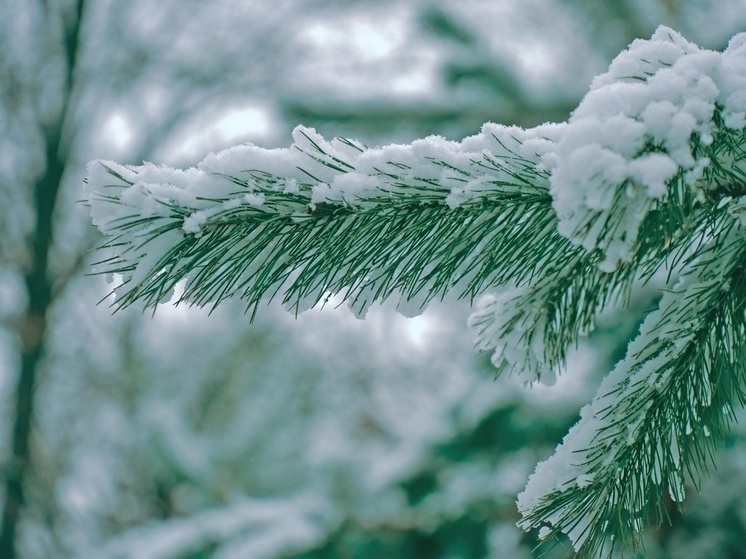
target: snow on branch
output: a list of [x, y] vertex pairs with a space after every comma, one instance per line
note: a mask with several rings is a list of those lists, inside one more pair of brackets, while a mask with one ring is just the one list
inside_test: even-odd
[[701, 199], [712, 186], [707, 167], [725, 163], [713, 147], [718, 135], [729, 130], [743, 130], [746, 123], [746, 34], [736, 36], [724, 53], [702, 50], [671, 30], [661, 26], [649, 41], [637, 40], [613, 61], [608, 71], [594, 79], [589, 92], [572, 115], [556, 150], [551, 180], [551, 189], [561, 233], [590, 251], [597, 247], [604, 251], [603, 269], [611, 271], [621, 262], [630, 260], [643, 219], [661, 200], [666, 201], [672, 186], [683, 188]]
[[589, 556], [636, 534], [649, 518], [665, 518], [664, 493], [681, 502], [686, 476], [696, 483], [716, 443], [728, 432], [734, 404], [744, 401], [744, 349], [746, 345], [746, 243], [746, 33], [735, 36], [723, 53], [701, 49], [663, 26], [648, 40], [636, 40], [596, 80], [568, 121], [527, 130], [486, 123], [481, 132], [458, 143], [432, 136], [409, 144], [370, 148], [350, 139], [323, 140], [314, 130], [297, 127], [290, 148], [269, 150], [246, 144], [209, 156], [195, 168], [182, 170], [148, 164], [132, 166], [94, 160], [89, 167], [91, 219], [105, 236], [97, 271], [121, 274], [115, 306], [154, 305], [169, 298], [177, 283], [184, 282], [178, 302], [214, 306], [226, 299], [239, 299], [254, 313], [261, 301], [277, 298], [297, 313], [338, 293], [360, 315], [374, 302], [395, 296], [403, 313], [416, 314], [432, 299], [451, 295], [472, 300], [485, 293], [470, 321], [480, 349], [493, 351], [493, 363], [537, 379], [550, 380], [579, 336], [592, 332], [599, 312], [663, 269], [681, 279], [643, 323], [638, 337], [553, 456], [537, 468], [519, 502], [524, 529], [539, 528], [541, 536], [565, 532], [580, 553]]
[[352, 308], [362, 315], [371, 303], [398, 293], [404, 313], [416, 313], [432, 298], [456, 289], [460, 296], [471, 298], [514, 276], [528, 277], [535, 255], [520, 255], [538, 229], [546, 232], [554, 244], [568, 244], [556, 232], [546, 172], [536, 168], [541, 154], [549, 149], [561, 126], [553, 125], [530, 131], [487, 124], [481, 134], [458, 143], [435, 137], [371, 150], [346, 138], [327, 142], [312, 130], [296, 127], [291, 148], [269, 150], [245, 144], [208, 157], [195, 169], [179, 170], [147, 164], [135, 167], [95, 161], [89, 166], [90, 204], [93, 221], [110, 239], [104, 247], [109, 256], [98, 269], [123, 274], [126, 280], [118, 290], [118, 305], [125, 306], [139, 300], [151, 306], [168, 297], [177, 282], [186, 279], [182, 300], [199, 305], [214, 304], [235, 296], [255, 309], [259, 302], [281, 293], [285, 304], [298, 312], [316, 304], [332, 293], [344, 293]]

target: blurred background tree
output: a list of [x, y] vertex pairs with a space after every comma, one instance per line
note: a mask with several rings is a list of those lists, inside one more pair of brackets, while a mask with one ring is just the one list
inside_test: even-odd
[[[112, 317], [106, 303], [96, 306], [109, 289], [102, 279], [83, 276], [95, 236], [79, 200], [86, 162], [94, 157], [185, 166], [241, 140], [268, 146], [287, 145], [294, 124], [314, 125], [322, 134], [351, 136], [372, 145], [436, 133], [455, 139], [477, 132], [485, 120], [525, 126], [566, 119], [592, 80], [634, 37], [648, 37], [659, 23], [670, 25], [701, 46], [722, 49], [734, 33], [746, 28], [744, 1], [630, 0], [587, 3], [574, 0], [369, 2], [336, 0], [93, 2], [86, 0], [6, 1], [0, 5], [0, 271], [0, 390], [2, 470], [0, 557], [263, 558], [532, 557], [536, 539], [515, 529], [515, 498], [536, 462], [551, 451], [596, 387], [595, 371], [608, 371], [651, 301], [643, 300], [613, 314], [573, 356], [557, 387], [525, 389], [509, 379], [495, 381], [486, 360], [473, 354], [465, 323], [467, 308], [454, 302], [435, 305], [420, 318], [403, 319], [384, 306], [357, 322], [346, 309], [311, 310], [296, 319], [271, 306], [252, 325], [239, 309], [223, 308], [208, 318], [202, 310], [162, 307], [153, 319], [128, 309]], [[737, 476], [746, 458], [737, 433], [719, 461], [721, 470], [670, 527], [651, 533], [648, 557], [744, 557], [746, 487]], [[568, 553], [561, 542], [547, 557]]]

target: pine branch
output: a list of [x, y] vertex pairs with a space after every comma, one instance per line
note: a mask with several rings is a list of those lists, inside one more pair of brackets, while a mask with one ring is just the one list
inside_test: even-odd
[[702, 50], [662, 26], [649, 41], [635, 41], [595, 82], [568, 122], [525, 130], [486, 124], [481, 133], [456, 144], [434, 136], [408, 144], [369, 148], [349, 139], [325, 140], [309, 129], [296, 128], [292, 147], [277, 151], [242, 145], [205, 159], [197, 169], [182, 171], [147, 164], [135, 167], [95, 161], [89, 168], [91, 217], [107, 237], [97, 271], [122, 275], [115, 305], [156, 307], [183, 281], [179, 303], [213, 306], [227, 299], [240, 299], [253, 316], [261, 302], [278, 298], [296, 313], [338, 294], [360, 315], [374, 302], [397, 296], [403, 313], [421, 310], [430, 300], [451, 295], [472, 300], [486, 293], [470, 320], [480, 350], [492, 350], [495, 365], [545, 380], [563, 366], [568, 350], [593, 329], [597, 315], [612, 303], [625, 303], [634, 288], [663, 272], [680, 281], [662, 297], [659, 309], [647, 317], [639, 334], [552, 458], [538, 466], [519, 502], [524, 529], [538, 528], [542, 537], [565, 532], [581, 556], [592, 557], [639, 538], [639, 531], [650, 520], [665, 521], [664, 492], [680, 504], [686, 478], [696, 484], [711, 463], [716, 445], [728, 433], [735, 405], [744, 403], [746, 264], [746, 97], [746, 33], [734, 37], [724, 53]]
[[[479, 141], [491, 143], [493, 151], [458, 153], [454, 163], [434, 157], [443, 142], [424, 142], [413, 158], [412, 149], [403, 150], [407, 163], [384, 161], [385, 150], [373, 151], [354, 146], [373, 173], [363, 175], [311, 131], [298, 128], [294, 148], [311, 158], [296, 176], [282, 177], [260, 170], [208, 177], [220, 184], [224, 194], [186, 200], [184, 192], [162, 187], [163, 194], [146, 194], [156, 206], [148, 216], [140, 206], [127, 204], [141, 185], [141, 169], [128, 169], [109, 162], [102, 167], [110, 176], [104, 193], [92, 196], [91, 205], [117, 206], [115, 217], [107, 220], [104, 228], [112, 237], [102, 248], [114, 250], [114, 256], [101, 262], [101, 272], [127, 274], [124, 285], [118, 289], [117, 306], [125, 307], [138, 301], [153, 307], [170, 293], [178, 282], [187, 280], [180, 300], [199, 305], [216, 305], [227, 298], [241, 298], [253, 313], [261, 301], [281, 294], [283, 303], [297, 312], [323, 301], [331, 293], [342, 293], [356, 312], [364, 313], [370, 304], [396, 294], [422, 308], [430, 300], [456, 290], [459, 297], [472, 299], [495, 285], [517, 279], [521, 282], [538, 273], [544, 255], [572, 248], [557, 232], [545, 173], [536, 169], [534, 162], [504, 146], [504, 142], [486, 130]], [[375, 189], [330, 199], [334, 179], [356, 185], [374, 178]], [[507, 137], [517, 150], [523, 146]], [[543, 235], [541, 244], [535, 242], [537, 233]], [[499, 129], [503, 137], [511, 130]], [[315, 184], [298, 178], [315, 179]]]
[[581, 411], [581, 419], [549, 460], [539, 465], [524, 493], [519, 496], [519, 508], [524, 516], [520, 524], [524, 528], [541, 528], [544, 538], [561, 531], [569, 535], [576, 549], [589, 558], [602, 554], [605, 546], [625, 545], [628, 538], [639, 545], [639, 531], [652, 520], [659, 523], [668, 519], [664, 503], [664, 491], [679, 505], [684, 499], [684, 482], [687, 477], [695, 483], [708, 469], [718, 444], [728, 435], [731, 422], [735, 420], [734, 405], [746, 403], [746, 277], [746, 248], [743, 227], [722, 209], [719, 235], [700, 251], [698, 258], [676, 289], [665, 294], [658, 310], [647, 317], [636, 340], [629, 346], [627, 355], [604, 381], [592, 403]]

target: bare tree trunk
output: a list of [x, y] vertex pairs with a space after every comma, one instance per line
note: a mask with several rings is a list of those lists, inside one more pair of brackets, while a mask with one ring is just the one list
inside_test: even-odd
[[67, 66], [66, 81], [63, 85], [63, 98], [62, 108], [56, 121], [45, 128], [45, 145], [46, 167], [34, 186], [34, 196], [36, 227], [31, 243], [31, 264], [25, 276], [25, 283], [28, 294], [28, 307], [20, 328], [22, 347], [21, 364], [16, 389], [16, 405], [12, 435], [11, 458], [6, 472], [4, 509], [0, 529], [0, 558], [13, 559], [17, 557], [17, 531], [23, 508], [26, 502], [25, 489], [33, 468], [30, 444], [34, 417], [34, 398], [38, 374], [44, 353], [47, 314], [55, 296], [52, 285], [53, 281], [49, 276], [48, 261], [49, 251], [53, 243], [53, 224], [54, 212], [65, 170], [68, 147], [63, 136], [70, 105], [79, 39], [80, 26], [84, 7], [84, 0], [77, 0], [74, 10], [66, 26], [63, 47]]

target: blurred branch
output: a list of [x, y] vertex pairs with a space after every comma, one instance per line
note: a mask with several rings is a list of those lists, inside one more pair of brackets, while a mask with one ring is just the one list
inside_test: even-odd
[[219, 508], [209, 509], [190, 516], [163, 521], [159, 523], [132, 529], [121, 534], [93, 554], [96, 559], [133, 558], [145, 556], [155, 559], [178, 559], [183, 557], [202, 556], [203, 552], [221, 545], [233, 534], [240, 534], [241, 542], [228, 542], [227, 547], [232, 548], [236, 556], [250, 557], [257, 551], [272, 546], [285, 556], [313, 547], [325, 538], [337, 525], [336, 518], [325, 509], [325, 504], [306, 494], [300, 494], [276, 499], [254, 499], [242, 498]]
[[503, 61], [485, 55], [485, 46], [476, 32], [453, 15], [439, 8], [431, 8], [423, 11], [419, 21], [422, 29], [439, 41], [449, 41], [454, 48], [451, 59], [440, 69], [442, 82], [446, 88], [453, 89], [463, 84], [472, 89], [483, 88], [490, 92], [491, 103], [463, 100], [440, 105], [427, 105], [420, 102], [408, 104], [376, 100], [340, 103], [291, 98], [280, 103], [284, 119], [289, 122], [300, 122], [331, 134], [361, 137], [362, 131], [372, 137], [382, 137], [398, 129], [415, 135], [443, 134], [446, 130], [455, 137], [476, 133], [486, 121], [530, 127], [546, 122], [563, 122], [578, 103], [576, 99], [555, 98], [547, 102], [532, 101], [520, 77]]
[[583, 2], [582, 0], [560, 0], [574, 11], [575, 16], [584, 21], [585, 27], [594, 47], [600, 52], [602, 52], [610, 59], [633, 39], [648, 36], [654, 30], [651, 26], [646, 24], [641, 16], [640, 9], [637, 4], [626, 0], [606, 0], [594, 3]]
[[476, 42], [475, 33], [461, 23], [456, 21], [452, 15], [445, 12], [441, 9], [433, 6], [425, 10], [420, 18], [421, 24], [423, 28], [433, 35], [443, 39], [448, 39], [460, 44], [470, 46]]
[[545, 122], [556, 122], [565, 120], [577, 103], [561, 100], [557, 102], [534, 106], [519, 98], [511, 98], [490, 108], [483, 105], [449, 106], [426, 106], [421, 103], [410, 105], [400, 105], [365, 103], [342, 105], [338, 104], [289, 101], [282, 106], [283, 118], [290, 122], [301, 122], [309, 126], [316, 127], [323, 132], [327, 126], [336, 134], [344, 135], [356, 130], [358, 137], [363, 130], [370, 135], [382, 135], [397, 129], [409, 129], [420, 135], [441, 133], [450, 124], [457, 125], [467, 133], [476, 133], [486, 121], [530, 127]]
[[[31, 240], [32, 262], [24, 277], [28, 295], [28, 307], [19, 331], [22, 342], [21, 367], [16, 389], [16, 406], [12, 436], [12, 454], [7, 468], [4, 511], [0, 528], [0, 558], [12, 559], [16, 558], [16, 540], [18, 524], [26, 502], [25, 487], [32, 468], [30, 444], [34, 413], [34, 397], [39, 369], [44, 353], [44, 339], [46, 332], [46, 316], [53, 299], [52, 284], [48, 272], [48, 255], [53, 242], [53, 217], [61, 183], [65, 170], [67, 146], [63, 139], [64, 125], [69, 108], [79, 42], [80, 26], [85, 6], [85, 0], [76, 0], [70, 19], [66, 22], [62, 48], [67, 69], [62, 90], [62, 108], [56, 120], [44, 126], [46, 167], [34, 186], [36, 228]], [[47, 25], [52, 17], [51, 10], [47, 6]]]

